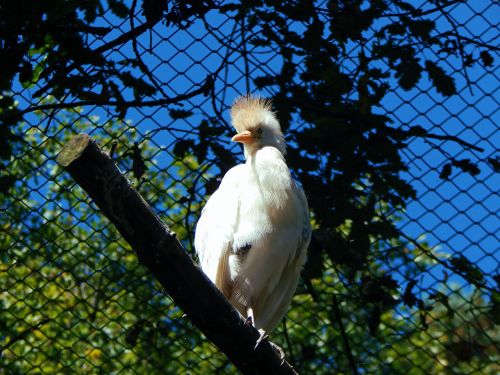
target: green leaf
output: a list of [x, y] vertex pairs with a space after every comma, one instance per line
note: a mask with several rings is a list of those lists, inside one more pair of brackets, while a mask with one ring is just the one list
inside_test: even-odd
[[455, 84], [454, 79], [446, 74], [444, 70], [435, 63], [427, 59], [425, 63], [425, 68], [434, 86], [438, 92], [445, 96], [450, 96], [456, 93], [456, 88]]

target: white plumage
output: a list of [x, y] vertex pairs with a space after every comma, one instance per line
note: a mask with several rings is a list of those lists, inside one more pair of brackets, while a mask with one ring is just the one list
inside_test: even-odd
[[270, 108], [270, 102], [250, 96], [238, 99], [231, 109], [232, 122], [238, 133], [232, 140], [243, 143], [246, 163], [234, 167], [226, 173], [218, 189], [208, 201], [197, 224], [195, 239], [195, 247], [203, 270], [206, 274], [245, 318], [251, 317], [255, 328], [269, 332], [274, 329], [284, 316], [295, 292], [311, 234], [307, 201], [302, 190], [293, 180], [284, 158], [285, 145], [279, 124]]

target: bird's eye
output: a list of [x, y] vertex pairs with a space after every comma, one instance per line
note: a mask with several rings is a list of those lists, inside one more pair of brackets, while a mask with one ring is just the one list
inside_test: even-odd
[[257, 134], [260, 135], [264, 132], [263, 131], [262, 128], [258, 128], [257, 130]]

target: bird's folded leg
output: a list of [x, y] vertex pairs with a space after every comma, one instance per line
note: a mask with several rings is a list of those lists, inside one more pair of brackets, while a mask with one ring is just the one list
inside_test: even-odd
[[[251, 307], [247, 309], [247, 318], [245, 324], [254, 326], [255, 328], [255, 323], [253, 310]], [[254, 349], [255, 350], [259, 345], [262, 341], [268, 338], [268, 335], [265, 330], [261, 329], [258, 329], [259, 335], [259, 337], [256, 342]], [[283, 350], [277, 345], [271, 342], [270, 343], [271, 345], [275, 351], [279, 356], [283, 364], [285, 356]]]
[[269, 343], [276, 353], [277, 354], [279, 355], [281, 361], [281, 365], [284, 363], [285, 359], [285, 354], [282, 348], [279, 346], [269, 341]]
[[267, 333], [263, 329], [259, 329], [258, 331], [259, 333], [259, 337], [256, 342], [254, 349], [254, 351], [265, 338], [266, 340], [268, 336]]
[[[284, 363], [285, 359], [285, 355], [283, 349], [279, 346], [275, 344], [270, 341], [268, 341], [271, 346], [275, 352], [279, 357], [281, 362], [281, 366]], [[263, 329], [259, 329], [258, 331], [260, 335], [258, 339], [254, 348], [254, 350], [257, 348], [262, 341], [268, 338], [267, 334]]]
[[253, 310], [250, 306], [247, 310], [247, 316], [245, 324], [250, 325], [254, 327], [255, 327], [255, 322]]

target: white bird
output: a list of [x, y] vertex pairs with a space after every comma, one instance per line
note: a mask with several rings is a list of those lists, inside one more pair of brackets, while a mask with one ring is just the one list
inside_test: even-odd
[[206, 203], [196, 227], [195, 247], [203, 271], [239, 312], [261, 332], [261, 338], [276, 327], [286, 313], [295, 292], [310, 240], [311, 232], [307, 200], [301, 188], [294, 182], [284, 158], [285, 144], [279, 123], [271, 109], [271, 102], [257, 97], [246, 96], [238, 99], [231, 109], [232, 122], [237, 132], [232, 141], [243, 143], [246, 162], [230, 169], [224, 176], [218, 189]]

